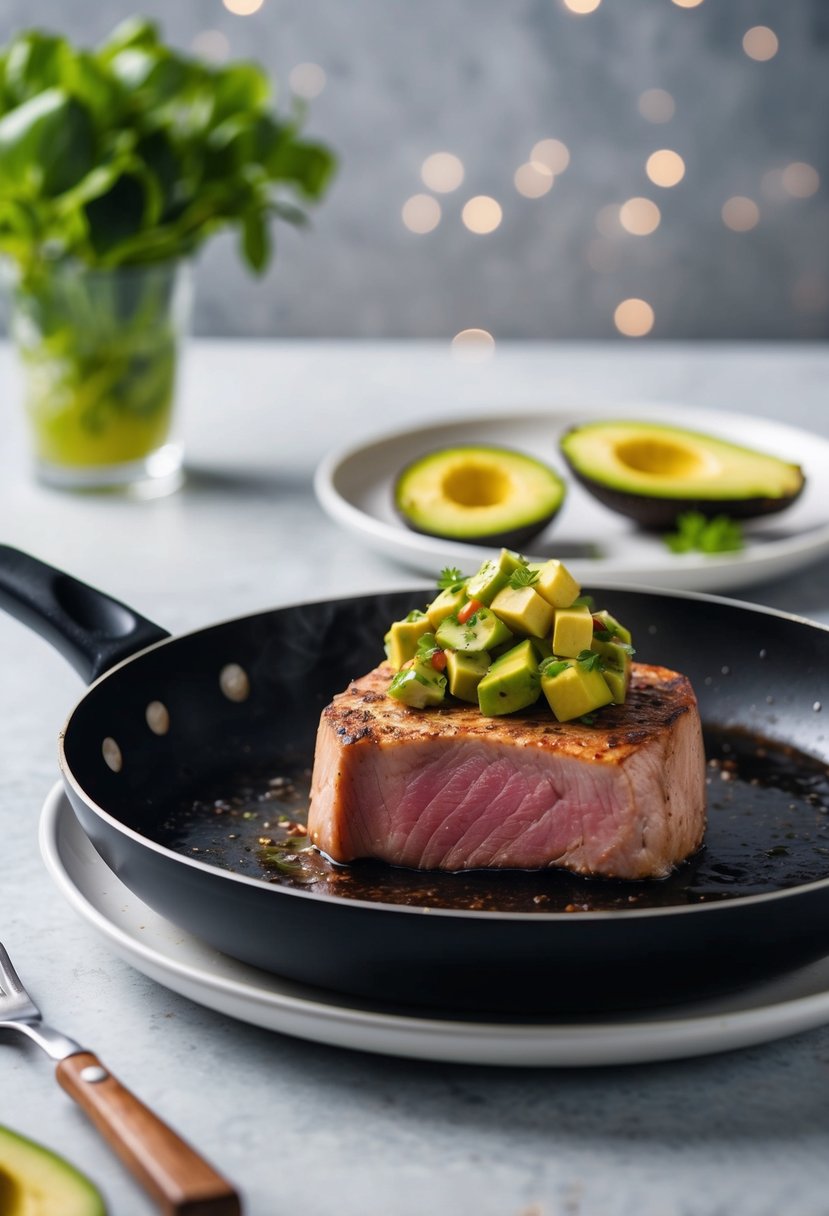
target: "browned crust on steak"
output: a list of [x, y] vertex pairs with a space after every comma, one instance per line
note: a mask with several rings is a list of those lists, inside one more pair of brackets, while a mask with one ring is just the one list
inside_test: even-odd
[[423, 710], [411, 709], [385, 694], [394, 672], [386, 663], [355, 680], [324, 709], [322, 719], [336, 732], [340, 744], [346, 747], [359, 743], [382, 743], [386, 745], [415, 739], [446, 738], [458, 735], [471, 739], [493, 739], [518, 746], [532, 746], [561, 755], [611, 764], [621, 764], [643, 743], [668, 730], [679, 716], [697, 707], [695, 695], [687, 677], [663, 667], [634, 662], [629, 693], [625, 704], [603, 708], [592, 727], [577, 720], [559, 724], [543, 700], [529, 710], [502, 717], [484, 717], [476, 706], [455, 702]]

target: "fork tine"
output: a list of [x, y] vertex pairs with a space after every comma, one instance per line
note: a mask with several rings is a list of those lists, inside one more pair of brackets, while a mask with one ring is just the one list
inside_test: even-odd
[[0, 942], [0, 1020], [0, 1024], [8, 1028], [10, 1022], [15, 1023], [21, 1030], [24, 1020], [30, 1024], [28, 1029], [23, 1032], [34, 1038], [33, 1024], [41, 1020], [40, 1011], [21, 981], [4, 946]]
[[8, 954], [1, 941], [0, 944], [0, 988], [7, 996], [22, 996], [28, 998], [28, 994], [19, 978]]

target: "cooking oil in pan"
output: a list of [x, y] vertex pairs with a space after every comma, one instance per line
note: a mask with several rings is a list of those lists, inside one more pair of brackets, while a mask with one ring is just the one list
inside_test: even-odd
[[344, 866], [331, 863], [312, 847], [305, 832], [311, 769], [297, 766], [267, 772], [218, 775], [209, 789], [200, 789], [173, 811], [155, 836], [159, 843], [213, 865], [271, 883], [311, 889], [331, 897], [411, 905], [522, 913], [583, 911], [678, 906], [785, 889], [829, 877], [829, 771], [824, 763], [790, 748], [746, 733], [706, 729], [708, 824], [704, 847], [666, 879], [642, 883], [580, 878], [563, 871], [473, 871], [453, 874], [407, 870], [369, 861]]

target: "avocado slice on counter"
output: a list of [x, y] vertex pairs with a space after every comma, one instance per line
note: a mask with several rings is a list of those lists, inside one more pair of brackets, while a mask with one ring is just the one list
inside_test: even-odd
[[4, 1127], [0, 1127], [0, 1211], [5, 1216], [107, 1216], [102, 1196], [92, 1182], [61, 1157], [39, 1144]]
[[669, 529], [683, 511], [699, 511], [708, 518], [722, 514], [745, 519], [781, 511], [796, 501], [806, 481], [799, 465], [707, 434], [653, 422], [614, 420], [593, 422], [571, 428], [560, 439], [560, 450], [578, 481], [603, 504], [649, 529]]
[[407, 466], [398, 476], [394, 489], [394, 506], [406, 525], [415, 532], [477, 544], [519, 547], [542, 531], [557, 513], [565, 497], [566, 483], [553, 469], [533, 457], [510, 449], [484, 445], [444, 448], [421, 457]]

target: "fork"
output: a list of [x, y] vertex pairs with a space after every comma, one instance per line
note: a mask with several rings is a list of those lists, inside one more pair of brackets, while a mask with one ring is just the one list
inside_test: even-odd
[[101, 1063], [96, 1055], [59, 1031], [44, 1024], [41, 1013], [22, 984], [2, 943], [0, 943], [0, 1030], [10, 1030], [28, 1037], [56, 1061], [57, 1080], [84, 1111], [167, 1216], [241, 1216], [240, 1201], [234, 1188], [169, 1127], [123, 1086]]

